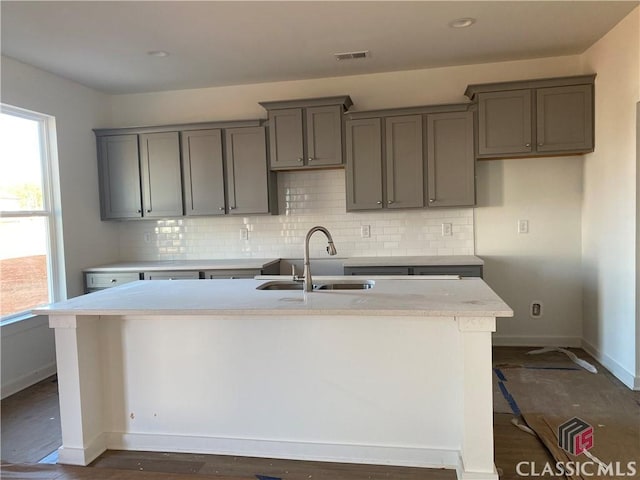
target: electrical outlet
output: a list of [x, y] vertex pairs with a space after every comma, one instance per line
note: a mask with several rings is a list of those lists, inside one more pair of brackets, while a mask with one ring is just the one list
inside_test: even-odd
[[371, 234], [370, 225], [362, 225], [361, 228], [361, 237], [364, 238], [370, 238]]
[[147, 231], [145, 231], [143, 235], [144, 243], [146, 244], [150, 244], [151, 242], [151, 232]]
[[452, 224], [450, 223], [442, 223], [442, 236], [452, 236]]
[[240, 239], [243, 240], [248, 240], [248, 229], [246, 228], [241, 228], [240, 231]]
[[533, 301], [530, 306], [530, 316], [533, 318], [539, 318], [543, 316], [543, 306], [542, 302], [538, 301]]
[[517, 230], [519, 234], [528, 234], [529, 232], [529, 221], [525, 219], [520, 219], [522, 220], [518, 220], [517, 226]]

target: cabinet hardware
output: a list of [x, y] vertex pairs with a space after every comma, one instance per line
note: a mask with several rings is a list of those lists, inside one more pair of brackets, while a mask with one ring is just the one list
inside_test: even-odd
[[151, 209], [147, 209], [146, 211], [147, 213], [151, 213], [152, 210]]
[[308, 157], [308, 161], [310, 162], [314, 160], [314, 158], [312, 157]]
[[225, 207], [219, 207], [220, 212], [221, 211], [224, 211], [225, 209]]
[[383, 204], [382, 203], [382, 201], [377, 201], [376, 203], [379, 205]]
[[111, 283], [116, 283], [117, 281], [117, 279], [111, 279]]
[[434, 198], [430, 198], [429, 201], [431, 203], [435, 202], [435, 199]]
[[526, 147], [530, 147], [530, 143], [526, 143], [525, 146]]
[[395, 202], [392, 200], [388, 200], [387, 204], [388, 202], [388, 204], [392, 204]]
[[303, 158], [298, 158], [298, 160], [297, 158], [298, 162], [303, 162]]
[[545, 144], [542, 143], [538, 143], [538, 146], [542, 146]]
[[232, 210], [237, 209], [235, 208], [237, 207], [233, 206], [229, 208], [231, 209], [229, 210]]
[[142, 213], [142, 211], [143, 210], [139, 209], [138, 208], [137, 213]]

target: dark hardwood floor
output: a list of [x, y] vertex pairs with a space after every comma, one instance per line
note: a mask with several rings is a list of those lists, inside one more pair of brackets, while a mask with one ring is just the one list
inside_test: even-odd
[[[88, 467], [76, 467], [37, 464], [61, 444], [56, 379], [49, 379], [2, 401], [1, 424], [2, 436], [0, 477], [4, 479], [59, 480], [193, 480], [240, 480], [257, 478], [291, 480], [387, 480], [454, 480], [454, 471], [413, 468], [283, 460], [227, 456], [152, 452], [107, 451]], [[630, 391], [582, 350], [572, 350], [599, 368], [598, 375], [587, 374], [563, 354], [554, 352], [541, 355], [526, 355], [531, 348], [494, 348], [494, 366], [500, 371], [494, 375], [494, 430], [496, 465], [502, 479], [517, 479], [516, 466], [521, 461], [544, 463], [553, 459], [538, 437], [513, 426], [514, 406], [525, 414], [566, 415], [567, 401], [571, 399], [571, 412], [576, 415], [617, 409], [616, 416], [636, 427], [638, 438], [630, 437], [627, 441], [640, 443], [640, 392]], [[582, 397], [591, 388], [608, 391], [606, 396], [593, 395], [591, 399]], [[511, 404], [505, 397], [506, 388], [515, 392]], [[502, 391], [498, 386], [500, 374], [504, 379]], [[570, 395], [580, 396], [580, 409], [574, 398]], [[615, 395], [617, 402], [610, 402], [611, 395]]]

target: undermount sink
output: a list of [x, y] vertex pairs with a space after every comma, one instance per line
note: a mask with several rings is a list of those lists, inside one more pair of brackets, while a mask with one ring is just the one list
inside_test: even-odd
[[[360, 290], [373, 288], [375, 281], [338, 281], [338, 282], [314, 284], [313, 287], [313, 291], [338, 290]], [[270, 281], [255, 288], [258, 290], [303, 290], [304, 286], [303, 282], [299, 281]]]

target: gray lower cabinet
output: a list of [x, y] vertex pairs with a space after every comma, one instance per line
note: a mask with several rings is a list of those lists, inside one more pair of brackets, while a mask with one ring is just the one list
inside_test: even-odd
[[223, 161], [222, 134], [220, 129], [181, 132], [183, 185], [185, 212], [186, 216], [213, 215], [224, 215], [226, 211], [225, 191], [224, 184], [225, 183]]
[[200, 271], [190, 271], [151, 271], [143, 273], [143, 280], [177, 280], [200, 279]]
[[593, 151], [594, 145], [594, 74], [576, 77], [567, 77], [476, 85], [469, 86], [465, 94], [477, 104], [477, 158], [498, 158], [576, 154]]
[[107, 288], [111, 288], [117, 286], [142, 279], [142, 274], [139, 272], [114, 272], [103, 273], [101, 272], [93, 273], [84, 273], [85, 287], [85, 292], [89, 293]]
[[97, 138], [100, 183], [101, 215], [102, 219], [125, 219], [142, 217], [138, 139], [138, 135], [111, 135]]
[[343, 112], [353, 104], [348, 96], [333, 97], [286, 101], [264, 102], [259, 103], [268, 111], [269, 120], [270, 170], [308, 169], [339, 166], [343, 164]]
[[160, 218], [170, 216], [179, 216], [183, 214], [182, 190], [180, 158], [179, 132], [162, 132], [162, 133], [139, 134], [141, 168], [143, 216], [150, 218]]
[[263, 273], [260, 269], [229, 269], [227, 270], [217, 270], [205, 271], [202, 278], [209, 279], [251, 279]]
[[360, 267], [344, 267], [344, 275], [439, 275], [458, 275], [462, 277], [482, 277], [483, 273], [483, 269], [482, 265], [444, 265], [442, 266], [382, 266], [376, 267], [372, 266]]
[[448, 113], [427, 114], [427, 189], [428, 203], [430, 207], [471, 206], [475, 204], [475, 169], [473, 112], [448, 112]]
[[228, 196], [228, 213], [234, 215], [269, 213], [276, 213], [276, 204], [277, 190], [275, 176], [269, 172], [267, 162], [265, 127], [244, 127], [225, 130], [226, 156], [225, 154], [226, 181]]

